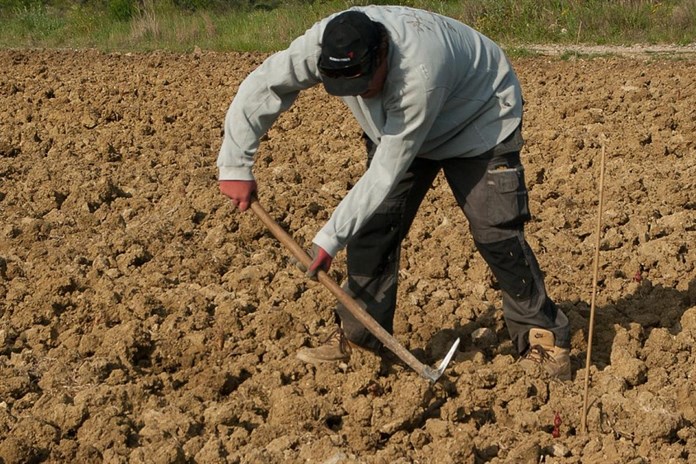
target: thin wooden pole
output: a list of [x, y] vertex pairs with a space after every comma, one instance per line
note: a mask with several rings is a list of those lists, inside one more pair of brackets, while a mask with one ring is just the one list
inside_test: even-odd
[[597, 287], [599, 262], [600, 237], [602, 226], [603, 197], [604, 189], [605, 155], [605, 145], [603, 140], [602, 144], [600, 166], [599, 193], [599, 199], [595, 237], [595, 249], [593, 271], [593, 277], [590, 316], [588, 332], [587, 353], [585, 367], [584, 393], [581, 426], [581, 431], [586, 434], [587, 430], [588, 395], [589, 383], [589, 377], [592, 349]]

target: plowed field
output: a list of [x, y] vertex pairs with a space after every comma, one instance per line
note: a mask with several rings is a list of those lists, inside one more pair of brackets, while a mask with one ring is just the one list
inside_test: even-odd
[[[93, 51], [25, 51], [0, 51], [0, 325], [0, 463], [536, 463], [696, 463], [696, 59], [690, 57], [640, 56], [563, 59], [546, 55], [513, 59], [526, 99], [524, 160], [533, 216], [527, 235], [545, 273], [548, 292], [571, 318], [573, 381], [551, 382], [527, 376], [518, 364], [503, 322], [497, 285], [475, 250], [464, 219], [441, 177], [429, 193], [404, 246], [395, 337], [424, 363], [434, 366], [457, 335], [463, 343], [442, 380], [432, 387], [407, 366], [358, 351], [347, 364], [315, 368], [294, 359], [297, 348], [316, 344], [331, 327], [334, 298], [321, 284], [307, 280], [252, 212], [239, 213], [218, 193], [215, 164], [224, 115], [239, 83], [265, 56], [249, 54], [106, 54]], [[292, 109], [281, 117], [262, 144], [256, 168], [261, 203], [299, 242], [307, 244], [365, 168], [359, 130], [345, 106], [318, 87], [302, 94]], [[586, 434], [581, 428], [602, 151], [606, 168]], [[331, 272], [340, 281], [346, 268], [340, 253]]]

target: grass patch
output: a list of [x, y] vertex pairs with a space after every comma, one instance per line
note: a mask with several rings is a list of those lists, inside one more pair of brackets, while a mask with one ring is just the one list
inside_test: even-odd
[[[315, 22], [329, 14], [355, 5], [375, 2], [333, 0], [317, 3], [306, 0], [119, 0], [84, 0], [77, 2], [62, 0], [0, 0], [0, 18], [4, 27], [0, 29], [0, 46], [4, 48], [45, 47], [89, 47], [113, 51], [164, 49], [174, 51], [191, 50], [195, 47], [219, 51], [275, 51], [283, 48]], [[472, 26], [508, 48], [520, 48], [524, 43], [621, 45], [639, 43], [689, 44], [696, 38], [696, 0], [624, 0], [618, 1], [592, 0], [470, 0], [463, 2], [452, 0], [429, 1], [411, 0], [401, 4], [427, 9], [456, 18]]]

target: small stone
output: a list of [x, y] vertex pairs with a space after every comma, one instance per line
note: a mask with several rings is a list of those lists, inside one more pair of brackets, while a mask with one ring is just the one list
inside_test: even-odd
[[561, 444], [554, 444], [552, 447], [552, 452], [553, 456], [558, 457], [568, 457], [570, 454], [570, 449], [567, 447]]
[[494, 345], [497, 341], [497, 337], [494, 331], [489, 328], [479, 328], [474, 331], [471, 335], [472, 342], [477, 346], [484, 347], [488, 347]]

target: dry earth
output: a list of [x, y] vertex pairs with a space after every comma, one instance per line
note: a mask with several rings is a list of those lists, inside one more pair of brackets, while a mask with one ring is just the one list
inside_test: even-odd
[[[441, 178], [430, 192], [404, 246], [396, 338], [425, 363], [433, 365], [457, 335], [463, 344], [442, 380], [432, 387], [409, 368], [359, 351], [348, 364], [318, 369], [295, 360], [297, 348], [315, 343], [331, 325], [333, 296], [293, 267], [288, 254], [252, 213], [237, 214], [217, 191], [215, 162], [224, 113], [240, 81], [264, 56], [248, 54], [104, 54], [94, 51], [26, 51], [0, 51], [0, 316], [0, 462], [9, 463], [539, 463], [696, 463], [696, 80], [696, 59], [686, 56], [611, 56], [565, 60], [548, 55], [514, 59], [526, 95], [525, 160], [534, 216], [527, 235], [547, 275], [548, 291], [572, 320], [573, 381], [562, 383], [531, 378], [520, 370], [502, 320], [497, 286], [473, 246], [464, 220]], [[306, 244], [364, 169], [358, 128], [341, 103], [316, 88], [304, 93], [268, 134], [259, 154], [257, 170], [262, 204], [295, 238]], [[586, 434], [581, 426], [599, 191], [601, 150], [606, 153], [606, 175]], [[333, 273], [340, 280], [344, 257], [339, 254]], [[555, 417], [562, 421], [554, 438]]]

